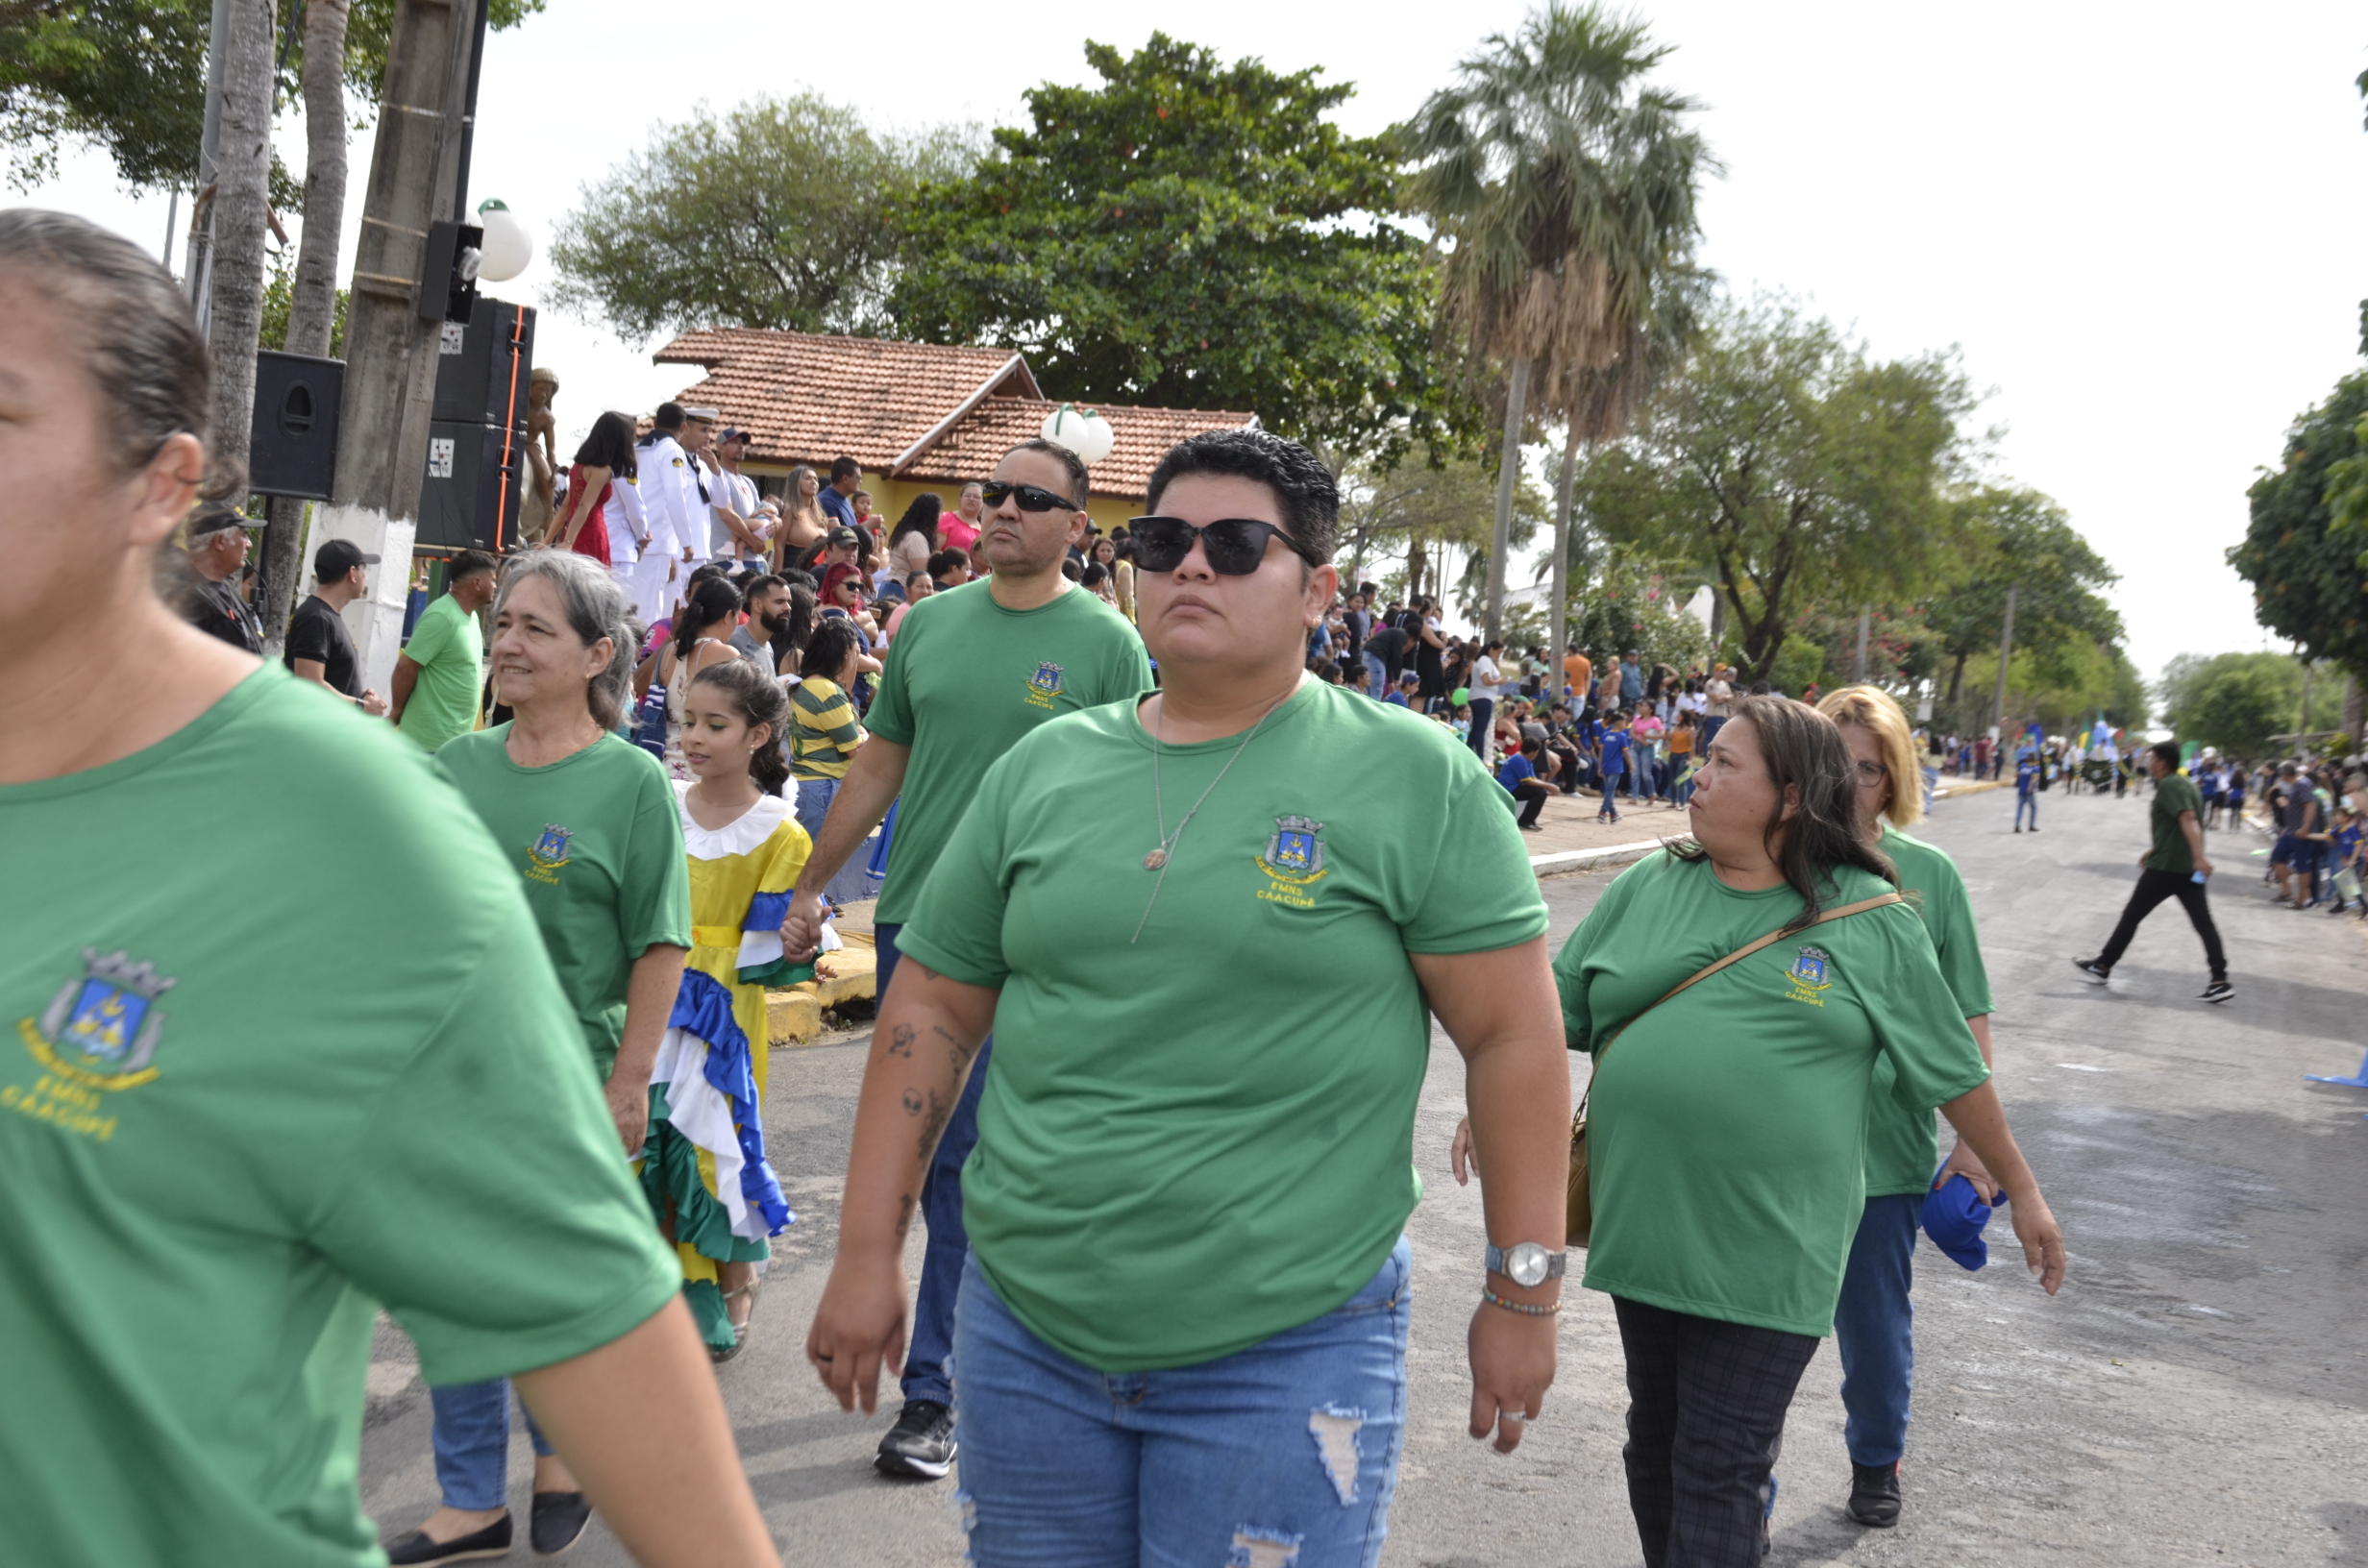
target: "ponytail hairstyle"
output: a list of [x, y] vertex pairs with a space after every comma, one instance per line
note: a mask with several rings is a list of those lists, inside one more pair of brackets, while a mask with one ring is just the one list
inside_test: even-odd
[[783, 753], [791, 704], [780, 683], [752, 660], [737, 658], [720, 661], [698, 674], [691, 685], [711, 687], [729, 702], [734, 712], [752, 728], [761, 724], [768, 728], [768, 739], [754, 748], [750, 759], [750, 772], [761, 792], [778, 796], [789, 775]]
[[721, 571], [702, 580], [696, 573], [687, 598], [675, 617], [672, 639], [678, 662], [689, 659], [699, 633], [736, 617], [742, 597]]

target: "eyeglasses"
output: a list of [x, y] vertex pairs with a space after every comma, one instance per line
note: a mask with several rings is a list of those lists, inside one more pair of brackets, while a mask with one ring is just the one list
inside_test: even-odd
[[1221, 575], [1244, 576], [1255, 573], [1265, 555], [1269, 539], [1278, 539], [1311, 565], [1323, 565], [1279, 527], [1259, 520], [1222, 519], [1198, 527], [1175, 517], [1147, 516], [1130, 519], [1137, 562], [1144, 570], [1159, 573], [1178, 570], [1198, 539], [1212, 571]]
[[1024, 512], [1038, 513], [1054, 510], [1075, 511], [1080, 509], [1073, 499], [1030, 484], [989, 481], [981, 485], [982, 501], [987, 507], [999, 507], [1006, 499], [1017, 497], [1018, 508]]
[[1862, 784], [1870, 784], [1879, 782], [1887, 777], [1887, 767], [1882, 763], [1861, 760], [1854, 763], [1859, 781]]

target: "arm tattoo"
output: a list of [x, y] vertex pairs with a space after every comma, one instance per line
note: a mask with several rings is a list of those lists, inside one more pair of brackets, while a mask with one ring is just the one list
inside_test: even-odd
[[919, 1115], [924, 1108], [924, 1101], [919, 1091], [908, 1087], [902, 1091], [901, 1102], [905, 1111], [908, 1115]]
[[900, 1195], [899, 1202], [899, 1216], [896, 1227], [896, 1235], [900, 1240], [903, 1239], [908, 1234], [915, 1208], [915, 1199], [910, 1193]]
[[909, 1059], [915, 1031], [910, 1025], [899, 1024], [892, 1033], [892, 1040], [887, 1048], [890, 1054]]
[[925, 977], [932, 981], [942, 978], [940, 974], [917, 960], [907, 959]]
[[925, 1162], [929, 1157], [949, 1117], [953, 1105], [932, 1089], [928, 1097], [928, 1115], [925, 1121], [919, 1137], [918, 1145], [920, 1157]]

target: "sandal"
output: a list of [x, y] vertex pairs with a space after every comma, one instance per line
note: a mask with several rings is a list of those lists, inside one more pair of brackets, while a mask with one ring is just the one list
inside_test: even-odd
[[752, 1334], [753, 1317], [762, 1293], [763, 1276], [752, 1276], [748, 1285], [737, 1290], [722, 1292], [728, 1322], [731, 1301], [739, 1296], [749, 1298], [750, 1306], [747, 1318], [730, 1324], [734, 1334], [734, 1344], [728, 1350], [710, 1349], [710, 1357], [713, 1363], [720, 1364], [736, 1357], [749, 1343]]

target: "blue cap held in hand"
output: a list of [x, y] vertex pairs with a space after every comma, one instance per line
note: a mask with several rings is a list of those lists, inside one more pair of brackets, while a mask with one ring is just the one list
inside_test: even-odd
[[1986, 1266], [1988, 1253], [1983, 1233], [1993, 1208], [1982, 1201], [1979, 1191], [1963, 1174], [1956, 1174], [1929, 1190], [1922, 1205], [1921, 1224], [1924, 1231], [1937, 1248], [1969, 1272]]

